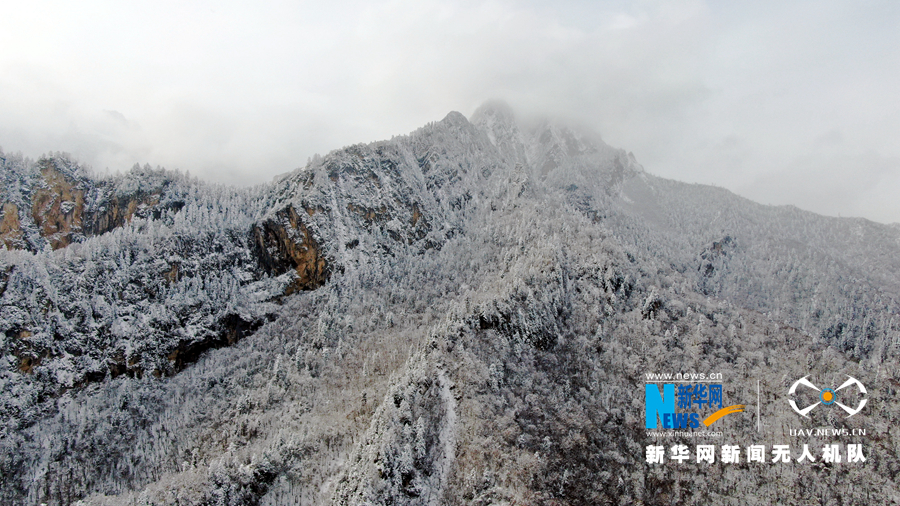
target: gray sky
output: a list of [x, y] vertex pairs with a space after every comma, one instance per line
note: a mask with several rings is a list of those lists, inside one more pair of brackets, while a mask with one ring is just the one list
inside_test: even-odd
[[96, 169], [125, 170], [136, 162], [186, 170], [207, 180], [236, 184], [255, 184], [305, 164], [312, 154], [407, 133], [456, 109], [468, 116], [486, 99], [503, 98], [522, 114], [537, 112], [570, 117], [596, 129], [610, 145], [631, 150], [649, 172], [673, 179], [719, 185], [762, 203], [794, 205], [827, 215], [862, 216], [882, 223], [900, 221], [900, 1], [723, 2], [685, 1], [580, 1], [547, 3], [534, 1], [452, 2], [429, 0], [377, 2], [266, 2], [253, 6], [222, 1], [60, 2], [33, 0], [6, 4], [0, 17], [0, 148], [34, 157], [48, 151], [67, 151]]

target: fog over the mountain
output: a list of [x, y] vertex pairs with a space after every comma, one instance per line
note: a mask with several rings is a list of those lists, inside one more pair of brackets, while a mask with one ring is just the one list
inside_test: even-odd
[[451, 2], [444, 1], [342, 2], [323, 6], [308, 2], [266, 3], [249, 7], [230, 2], [148, 2], [121, 4], [94, 2], [20, 2], [5, 6], [0, 21], [0, 148], [35, 158], [47, 151], [67, 151], [96, 170], [126, 170], [136, 162], [186, 170], [205, 179], [237, 184], [256, 184], [305, 164], [310, 156], [350, 144], [405, 133], [455, 109], [468, 116], [486, 99], [503, 98], [519, 111], [568, 117], [599, 131], [608, 144], [632, 151], [649, 173], [684, 181], [718, 185], [765, 204], [790, 204], [827, 215], [860, 216], [882, 222], [900, 222], [900, 110], [895, 94], [900, 85], [900, 6], [895, 2], [756, 2], [738, 7], [705, 1], [563, 2], [549, 6], [535, 1]]

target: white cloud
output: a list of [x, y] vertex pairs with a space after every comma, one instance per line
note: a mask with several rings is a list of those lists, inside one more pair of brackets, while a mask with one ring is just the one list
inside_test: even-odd
[[[85, 2], [18, 3], [6, 9], [0, 26], [0, 147], [34, 156], [49, 150], [68, 150], [98, 168], [125, 169], [136, 161], [186, 169], [205, 178], [232, 183], [254, 183], [303, 164], [313, 153], [405, 133], [454, 109], [469, 114], [486, 98], [504, 98], [524, 113], [541, 112], [568, 116], [596, 128], [609, 143], [633, 151], [649, 171], [677, 179], [717, 184], [762, 200], [779, 201], [780, 190], [760, 184], [787, 170], [786, 180], [809, 172], [799, 160], [811, 160], [826, 146], [832, 155], [854, 161], [863, 153], [888, 161], [899, 156], [900, 115], [894, 94], [900, 83], [898, 8], [892, 3], [847, 4], [842, 2], [725, 4], [698, 1], [570, 2], [550, 5], [542, 2], [421, 0], [416, 1], [320, 3], [268, 2], [252, 7], [226, 2], [148, 2], [136, 4]], [[888, 177], [873, 194], [859, 187], [845, 195], [849, 210], [883, 221], [900, 221], [887, 189], [900, 190]], [[809, 193], [825, 195], [846, 184], [837, 168], [811, 182]], [[857, 163], [852, 170], [867, 171], [868, 163]]]
[[[900, 215], [900, 201], [896, 197], [896, 192], [900, 185], [900, 157], [885, 158], [873, 152], [851, 155], [836, 153], [834, 149], [827, 149], [822, 153], [807, 155], [791, 160], [774, 171], [756, 175], [754, 180], [738, 188], [739, 193], [765, 204], [784, 205], [790, 204], [815, 212], [831, 216], [860, 216], [882, 222], [897, 222]], [[830, 184], [820, 184], [824, 180]]]

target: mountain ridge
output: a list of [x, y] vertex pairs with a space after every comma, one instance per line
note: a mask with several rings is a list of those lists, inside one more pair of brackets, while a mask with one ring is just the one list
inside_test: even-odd
[[[900, 351], [896, 228], [752, 203], [725, 190], [670, 181], [647, 174], [630, 153], [605, 145], [600, 137], [548, 121], [522, 128], [510, 108], [490, 103], [468, 119], [458, 113], [391, 140], [346, 146], [262, 187], [244, 190], [213, 186], [139, 169], [120, 179], [125, 196], [161, 177], [168, 182], [157, 201], [105, 233], [76, 235], [54, 251], [38, 239], [44, 228], [20, 229], [40, 249], [0, 252], [4, 276], [0, 305], [4, 361], [2, 414], [4, 501], [104, 504], [274, 504], [295, 502], [344, 504], [583, 503], [729, 502], [729, 491], [754, 486], [771, 501], [856, 500], [857, 494], [833, 487], [839, 470], [819, 467], [813, 475], [741, 466], [738, 474], [710, 467], [715, 482], [700, 488], [697, 475], [673, 467], [653, 468], [644, 461], [645, 435], [636, 393], [643, 371], [684, 370], [728, 372], [727, 395], [746, 398], [748, 381], [758, 377], [773, 400], [795, 375], [851, 373], [869, 386], [876, 414], [861, 413], [859, 420], [877, 427], [899, 416], [891, 402]], [[890, 429], [869, 444], [871, 466], [840, 471], [867, 478], [863, 493], [888, 501], [898, 494]], [[760, 406], [770, 431], [762, 440], [774, 445], [794, 415], [771, 402]], [[757, 427], [747, 416], [727, 426], [732, 433], [749, 441]], [[4, 173], [22, 178], [24, 161], [4, 156]]]

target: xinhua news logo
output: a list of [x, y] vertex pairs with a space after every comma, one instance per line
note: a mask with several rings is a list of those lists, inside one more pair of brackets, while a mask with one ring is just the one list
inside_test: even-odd
[[[661, 392], [659, 384], [647, 383], [645, 387], [645, 425], [647, 429], [657, 429], [660, 423], [664, 429], [676, 429], [699, 428], [701, 424], [708, 427], [721, 418], [729, 414], [744, 411], [745, 405], [734, 405], [723, 407], [722, 385], [705, 383], [685, 384], [663, 383]], [[705, 416], [701, 421], [701, 416], [712, 410], [717, 410]]]
[[793, 410], [804, 417], [809, 418], [809, 413], [819, 405], [830, 406], [834, 405], [844, 410], [847, 414], [846, 419], [860, 412], [865, 406], [867, 402], [867, 398], [860, 399], [856, 407], [852, 408], [842, 403], [838, 400], [842, 395], [838, 393], [848, 387], [855, 386], [858, 394], [851, 394], [852, 390], [843, 392], [850, 398], [867, 395], [867, 391], [864, 385], [858, 380], [848, 375], [849, 379], [837, 388], [819, 388], [807, 379], [810, 376], [805, 376], [794, 383], [789, 390], [789, 396], [793, 397], [797, 394], [798, 388], [802, 386], [814, 391], [818, 392], [818, 400], [801, 409], [798, 405], [794, 398], [789, 398], [789, 403]]

